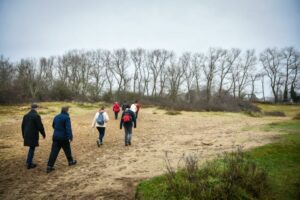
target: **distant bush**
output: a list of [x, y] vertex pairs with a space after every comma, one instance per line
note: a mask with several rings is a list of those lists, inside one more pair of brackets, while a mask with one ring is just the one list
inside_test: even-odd
[[262, 117], [262, 113], [260, 112], [246, 111], [244, 111], [245, 114], [251, 117]]
[[269, 112], [264, 112], [264, 115], [269, 116], [274, 116], [285, 117], [286, 116], [284, 112], [280, 111], [271, 111]]
[[[270, 187], [268, 181], [268, 176], [265, 170], [257, 167], [253, 160], [252, 162], [240, 149], [234, 153], [225, 153], [223, 159], [212, 162], [208, 162], [202, 167], [199, 166], [198, 158], [195, 156], [188, 156], [184, 158], [184, 167], [175, 172], [175, 169], [172, 168], [168, 159], [166, 159], [167, 172], [160, 181], [160, 183], [153, 187], [159, 187], [161, 190], [156, 189], [151, 192], [157, 192], [157, 194], [149, 194], [159, 199], [175, 199], [198, 200], [212, 200], [219, 199], [217, 200], [240, 199], [263, 199], [268, 195]], [[137, 199], [152, 199], [147, 196], [142, 196], [138, 187]]]
[[189, 111], [218, 111], [239, 112], [243, 111], [256, 112], [260, 112], [260, 108], [259, 108], [250, 102], [241, 100], [240, 99], [236, 99], [229, 95], [220, 97], [216, 95], [212, 97], [211, 101], [208, 104], [205, 99], [199, 99], [199, 100], [192, 103], [189, 103], [184, 100], [171, 101], [168, 97], [140, 97], [140, 102], [144, 105], [150, 105], [157, 106], [163, 109], [168, 109], [182, 111], [182, 110]]
[[298, 113], [292, 118], [295, 120], [300, 120], [300, 113]]

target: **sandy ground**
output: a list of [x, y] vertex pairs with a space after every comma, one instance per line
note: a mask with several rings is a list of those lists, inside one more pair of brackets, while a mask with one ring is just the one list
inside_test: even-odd
[[46, 140], [40, 139], [40, 146], [36, 151], [34, 161], [39, 165], [36, 169], [26, 170], [25, 162], [28, 149], [23, 146], [20, 129], [21, 116], [15, 116], [0, 124], [0, 199], [134, 199], [136, 185], [142, 180], [164, 173], [165, 169], [164, 159], [167, 151], [170, 161], [176, 165], [182, 156], [193, 153], [199, 155], [202, 161], [212, 158], [224, 151], [230, 151], [237, 145], [243, 145], [245, 149], [263, 145], [277, 138], [278, 133], [264, 132], [259, 128], [268, 123], [289, 119], [272, 117], [254, 118], [242, 114], [232, 113], [209, 113], [187, 112], [174, 116], [166, 115], [165, 111], [152, 108], [142, 109], [138, 122], [138, 127], [134, 129], [132, 146], [124, 147], [124, 133], [119, 128], [119, 121], [113, 120], [113, 113], [109, 111], [110, 121], [106, 130], [104, 145], [98, 149], [96, 144], [97, 134], [96, 129], [91, 129], [91, 122], [97, 110], [91, 110], [81, 115], [71, 115], [74, 138], [72, 145], [73, 155], [78, 162], [76, 166], [69, 167], [62, 150], [55, 165], [56, 170], [49, 174], [45, 174], [46, 164], [50, 153], [52, 130], [50, 125], [54, 115], [42, 116], [47, 136]]

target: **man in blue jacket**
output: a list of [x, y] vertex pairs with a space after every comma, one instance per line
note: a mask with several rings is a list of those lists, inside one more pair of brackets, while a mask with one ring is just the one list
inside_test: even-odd
[[53, 142], [51, 151], [48, 163], [47, 172], [48, 173], [54, 170], [54, 165], [58, 155], [61, 148], [63, 149], [69, 164], [69, 166], [74, 165], [77, 163], [75, 159], [74, 161], [72, 155], [71, 151], [70, 142], [72, 142], [73, 138], [71, 126], [71, 121], [68, 113], [69, 109], [69, 107], [62, 107], [61, 112], [61, 113], [54, 118], [52, 126], [54, 130], [53, 137]]

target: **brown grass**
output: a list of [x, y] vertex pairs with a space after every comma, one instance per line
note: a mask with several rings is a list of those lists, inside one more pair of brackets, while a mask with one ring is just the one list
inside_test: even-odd
[[[232, 113], [181, 112], [181, 115], [167, 116], [164, 111], [152, 108], [141, 109], [138, 120], [137, 128], [133, 130], [133, 144], [129, 147], [124, 147], [124, 130], [119, 130], [119, 120], [114, 120], [111, 108], [107, 107], [110, 118], [106, 131], [104, 144], [100, 149], [96, 145], [96, 140], [98, 136], [97, 130], [90, 127], [98, 105], [92, 108], [84, 108], [73, 103], [66, 103], [71, 106], [70, 113], [74, 137], [72, 148], [73, 155], [78, 161], [78, 165], [69, 167], [62, 150], [55, 165], [56, 170], [48, 176], [45, 172], [46, 166], [52, 142], [52, 121], [55, 114], [59, 112], [61, 106], [67, 104], [63, 102], [54, 102], [52, 103], [42, 103], [43, 108], [41, 110], [47, 112], [42, 117], [47, 136], [45, 140], [40, 139], [40, 146], [36, 151], [34, 160], [38, 165], [37, 169], [27, 170], [25, 166], [25, 160], [28, 149], [23, 146], [20, 128], [22, 117], [28, 110], [28, 106], [23, 107], [13, 106], [6, 107], [0, 106], [2, 113], [0, 123], [0, 199], [98, 199], [130, 199], [134, 198], [135, 187], [140, 180], [164, 173], [164, 165], [163, 158], [167, 150], [171, 164], [177, 164], [183, 153], [193, 152], [201, 154], [203, 160], [211, 158], [219, 153], [231, 150], [233, 145], [243, 145], [247, 149], [270, 142], [275, 133], [270, 132], [266, 133], [259, 130], [254, 132], [242, 130], [244, 127], [253, 126], [257, 127], [269, 123], [285, 120], [278, 118], [253, 118], [242, 114]], [[158, 113], [153, 116], [153, 112]], [[202, 145], [208, 143], [212, 145]]]

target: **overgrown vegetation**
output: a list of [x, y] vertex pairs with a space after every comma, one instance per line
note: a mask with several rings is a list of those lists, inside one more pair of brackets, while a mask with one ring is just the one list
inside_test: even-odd
[[298, 113], [292, 118], [295, 120], [300, 120], [300, 113]]
[[290, 134], [283, 135], [280, 140], [274, 143], [263, 146], [244, 153], [239, 150], [235, 153], [227, 153], [220, 159], [209, 162], [199, 167], [197, 157], [190, 156], [185, 158], [184, 167], [175, 172], [167, 160], [167, 174], [142, 182], [138, 187], [136, 197], [141, 200], [154, 199], [223, 199], [292, 199], [299, 199], [300, 195], [300, 136], [300, 125], [299, 121], [290, 121], [288, 122], [271, 124], [268, 126], [269, 130], [278, 131], [283, 131]]
[[168, 115], [177, 115], [181, 114], [181, 112], [173, 110], [169, 110], [165, 113]]
[[280, 111], [271, 111], [269, 112], [264, 112], [264, 115], [269, 116], [274, 116], [285, 117], [286, 116], [284, 112]]

